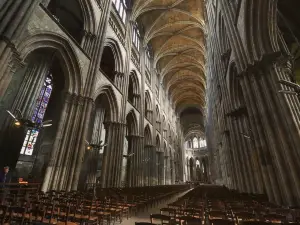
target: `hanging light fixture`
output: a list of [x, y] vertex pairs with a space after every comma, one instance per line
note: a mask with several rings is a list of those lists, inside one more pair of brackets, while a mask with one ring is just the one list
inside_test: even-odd
[[11, 111], [7, 110], [6, 111], [14, 120], [14, 125], [17, 127], [21, 127], [23, 126], [29, 128], [36, 129], [40, 129], [40, 128], [52, 126], [52, 120], [47, 120], [40, 123], [32, 121], [28, 119], [24, 118], [22, 112], [18, 109], [16, 110], [17, 114], [15, 116]]
[[95, 144], [89, 143], [86, 139], [85, 141], [87, 145], [87, 150], [99, 150], [108, 145], [106, 144], [101, 145], [102, 141], [100, 141], [100, 144]]

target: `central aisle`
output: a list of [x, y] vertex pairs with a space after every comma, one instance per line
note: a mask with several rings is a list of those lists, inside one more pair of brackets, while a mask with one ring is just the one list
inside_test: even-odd
[[192, 190], [193, 189], [190, 189], [186, 191], [179, 194], [174, 195], [173, 197], [151, 208], [149, 208], [143, 212], [138, 212], [137, 215], [133, 216], [127, 220], [128, 219], [124, 219], [120, 225], [134, 225], [136, 221], [137, 222], [150, 222], [150, 214], [160, 214], [160, 209], [166, 207], [167, 207], [168, 204], [175, 201], [176, 200], [180, 197], [184, 195], [188, 192]]

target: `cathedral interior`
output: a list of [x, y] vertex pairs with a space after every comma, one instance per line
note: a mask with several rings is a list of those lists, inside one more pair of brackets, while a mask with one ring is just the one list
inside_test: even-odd
[[161, 224], [250, 225], [300, 223], [300, 28], [300, 0], [10, 0], [0, 0], [0, 224], [96, 224]]

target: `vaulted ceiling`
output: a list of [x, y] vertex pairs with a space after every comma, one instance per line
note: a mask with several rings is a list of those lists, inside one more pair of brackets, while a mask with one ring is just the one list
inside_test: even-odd
[[[203, 129], [203, 110], [205, 103], [205, 80], [204, 67], [205, 63], [204, 54], [204, 5], [203, 0], [134, 0], [132, 12], [132, 20], [136, 20], [143, 25], [145, 33], [144, 40], [144, 46], [150, 43], [154, 52], [154, 64], [161, 78], [161, 81], [172, 100], [175, 108], [179, 115], [185, 115], [186, 118], [183, 122], [185, 132], [191, 132], [191, 130], [195, 130]], [[189, 122], [187, 114], [192, 107], [198, 109], [198, 115], [199, 121], [194, 119]]]

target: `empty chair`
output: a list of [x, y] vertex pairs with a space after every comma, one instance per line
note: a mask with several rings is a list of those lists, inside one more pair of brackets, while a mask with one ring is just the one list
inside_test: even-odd
[[154, 224], [162, 224], [160, 225], [166, 224], [170, 224], [171, 218], [170, 216], [159, 214], [151, 214], [150, 217], [151, 223]]

